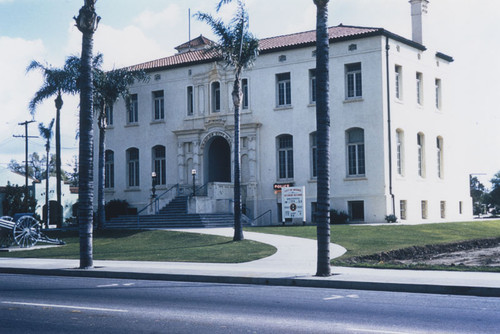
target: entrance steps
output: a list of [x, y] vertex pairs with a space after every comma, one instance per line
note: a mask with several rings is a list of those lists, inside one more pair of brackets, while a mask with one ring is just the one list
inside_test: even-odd
[[214, 213], [192, 214], [187, 214], [187, 205], [188, 197], [184, 196], [178, 196], [161, 209], [158, 214], [152, 215], [126, 215], [113, 218], [106, 222], [104, 226], [107, 229], [149, 229], [172, 228], [193, 228], [216, 227], [232, 227], [234, 224], [234, 215], [225, 213]]

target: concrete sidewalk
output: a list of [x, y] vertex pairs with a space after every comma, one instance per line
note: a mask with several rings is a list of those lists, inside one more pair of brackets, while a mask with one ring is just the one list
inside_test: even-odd
[[[315, 277], [316, 267], [316, 240], [250, 232], [245, 232], [245, 238], [273, 245], [279, 250], [270, 257], [250, 262], [237, 264], [127, 261], [94, 261], [94, 268], [89, 270], [78, 269], [79, 260], [34, 259], [30, 258], [0, 258], [0, 272], [11, 273], [68, 276], [166, 280], [200, 282], [230, 283], [237, 284], [255, 284], [371, 290], [468, 295], [500, 297], [500, 273], [494, 273], [402, 270], [332, 267], [333, 276], [327, 277]], [[232, 236], [234, 231], [230, 228], [218, 228], [216, 229], [187, 229], [183, 232], [203, 233]], [[331, 257], [334, 258], [342, 255], [346, 250], [339, 245], [331, 244]]]

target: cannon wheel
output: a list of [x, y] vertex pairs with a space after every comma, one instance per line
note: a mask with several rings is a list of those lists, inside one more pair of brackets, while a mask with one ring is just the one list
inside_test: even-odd
[[30, 247], [34, 246], [40, 238], [40, 229], [39, 222], [31, 216], [22, 216], [18, 220], [14, 226], [13, 231], [13, 237], [16, 244], [23, 248]]

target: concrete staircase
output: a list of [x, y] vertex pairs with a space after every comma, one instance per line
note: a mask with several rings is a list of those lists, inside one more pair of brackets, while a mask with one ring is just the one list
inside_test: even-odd
[[216, 227], [231, 227], [234, 223], [234, 214], [187, 214], [187, 204], [188, 198], [185, 196], [178, 196], [160, 210], [158, 214], [154, 215], [128, 215], [116, 217], [106, 222], [104, 227], [107, 229], [144, 229], [167, 228], [193, 228]]

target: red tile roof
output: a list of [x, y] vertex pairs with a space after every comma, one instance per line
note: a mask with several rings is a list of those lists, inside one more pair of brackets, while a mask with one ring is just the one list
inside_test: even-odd
[[[197, 50], [180, 53], [167, 57], [147, 62], [129, 67], [130, 70], [141, 70], [150, 71], [183, 66], [193, 64], [209, 62], [221, 59], [220, 55], [213, 49]], [[259, 41], [259, 48], [261, 53], [275, 52], [275, 51], [314, 45], [316, 38], [315, 30], [261, 39]], [[331, 43], [339, 40], [352, 39], [377, 35], [388, 35], [388, 36], [412, 45], [416, 47], [425, 49], [425, 47], [404, 38], [398, 35], [393, 34], [381, 28], [376, 28], [349, 26], [340, 25], [328, 28]], [[204, 37], [202, 42], [207, 43], [213, 43]], [[186, 42], [178, 47], [186, 46]]]

